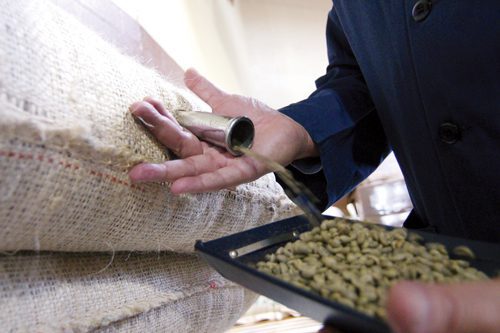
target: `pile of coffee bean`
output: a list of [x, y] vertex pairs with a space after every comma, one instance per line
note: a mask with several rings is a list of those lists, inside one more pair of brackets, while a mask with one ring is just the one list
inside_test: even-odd
[[[398, 280], [414, 280], [441, 283], [482, 280], [488, 279], [487, 275], [470, 266], [467, 260], [451, 259], [444, 245], [437, 243], [423, 243], [419, 235], [400, 228], [388, 230], [381, 226], [352, 222], [337, 218], [324, 221], [321, 226], [301, 234], [299, 240], [288, 243], [272, 254], [266, 255], [266, 260], [257, 263], [257, 269], [304, 289], [356, 309], [368, 315], [386, 319], [385, 306], [388, 289]], [[464, 246], [456, 247], [456, 254], [469, 259], [474, 255], [470, 249]]]

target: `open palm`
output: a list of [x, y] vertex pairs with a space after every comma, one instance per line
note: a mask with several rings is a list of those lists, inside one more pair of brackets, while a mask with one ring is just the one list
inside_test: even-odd
[[[129, 174], [133, 182], [152, 182], [167, 181], [172, 182], [171, 191], [176, 194], [213, 191], [234, 186], [257, 179], [270, 171], [266, 165], [248, 156], [235, 157], [225, 151], [201, 141], [191, 133], [181, 127], [160, 101], [148, 97], [142, 101], [134, 103], [131, 107], [132, 114], [146, 123], [148, 128], [159, 141], [181, 158], [159, 164], [142, 163], [134, 167]], [[255, 128], [255, 137], [252, 150], [283, 165], [287, 165], [296, 159], [311, 156], [315, 151], [314, 144], [303, 127], [281, 113], [254, 99], [238, 95], [228, 94], [220, 90], [194, 70], [188, 70], [185, 75], [186, 86], [190, 89], [211, 107], [214, 113], [226, 116], [247, 116], [253, 121]]]

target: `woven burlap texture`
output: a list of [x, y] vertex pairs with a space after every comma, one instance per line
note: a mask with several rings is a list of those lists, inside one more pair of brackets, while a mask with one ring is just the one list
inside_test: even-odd
[[163, 100], [169, 109], [200, 109], [198, 102], [188, 93], [169, 84], [167, 79], [127, 57], [50, 2], [25, 0], [21, 1], [1, 1], [0, 16], [0, 250], [7, 251], [25, 250], [76, 251], [168, 250], [180, 252], [192, 252], [195, 239], [208, 240], [297, 214], [296, 208], [286, 197], [272, 175], [268, 175], [252, 183], [240, 186], [234, 191], [226, 190], [215, 193], [177, 196], [171, 195], [167, 184], [131, 184], [127, 175], [129, 168], [140, 161], [160, 162], [168, 158], [165, 149], [158, 145], [130, 115], [128, 108], [131, 103], [149, 95]]
[[167, 253], [132, 254], [117, 254], [113, 257], [109, 254], [61, 253], [29, 254], [20, 253], [14, 256], [0, 256], [0, 327], [2, 332], [85, 332], [89, 331], [122, 332], [222, 332], [232, 326], [256, 298], [255, 294], [224, 279], [199, 259], [192, 255]]

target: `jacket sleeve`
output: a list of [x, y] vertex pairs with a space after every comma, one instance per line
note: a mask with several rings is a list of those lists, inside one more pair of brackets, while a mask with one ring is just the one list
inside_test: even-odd
[[320, 199], [322, 208], [326, 208], [349, 192], [376, 168], [390, 151], [388, 143], [362, 74], [334, 9], [329, 12], [326, 32], [329, 64], [325, 75], [316, 80], [317, 90], [304, 100], [290, 105], [279, 111], [301, 124], [308, 132], [320, 150], [320, 157], [314, 161], [296, 161], [289, 168], [297, 179], [302, 182]]

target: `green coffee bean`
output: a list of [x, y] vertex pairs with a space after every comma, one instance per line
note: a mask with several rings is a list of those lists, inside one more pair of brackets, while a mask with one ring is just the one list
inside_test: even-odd
[[309, 254], [310, 252], [310, 250], [306, 242], [298, 241], [293, 244], [293, 253], [298, 254]]
[[470, 259], [474, 259], [475, 257], [474, 253], [468, 247], [464, 246], [458, 246], [453, 249], [453, 253], [458, 256]]
[[[386, 230], [380, 226], [349, 222], [341, 219], [324, 221], [319, 228], [302, 233], [297, 241], [288, 243], [272, 254], [267, 255], [264, 261], [257, 263], [257, 269], [265, 273], [273, 275], [296, 286], [356, 309], [368, 315], [385, 319], [385, 304], [388, 289], [396, 282], [403, 279], [446, 283], [489, 279], [485, 274], [471, 267], [468, 261], [450, 259], [447, 251], [444, 245], [437, 243], [422, 244], [423, 239], [420, 235], [401, 229]], [[454, 249], [453, 253], [464, 258], [473, 258], [474, 254], [467, 247], [459, 246]]]

